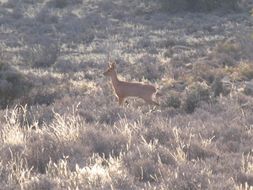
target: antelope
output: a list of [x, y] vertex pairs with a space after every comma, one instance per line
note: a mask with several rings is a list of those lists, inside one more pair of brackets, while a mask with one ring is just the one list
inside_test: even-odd
[[105, 76], [109, 76], [111, 79], [112, 85], [115, 93], [118, 99], [119, 106], [120, 105], [122, 105], [126, 97], [137, 97], [142, 99], [149, 104], [152, 104], [158, 106], [160, 104], [153, 100], [153, 96], [161, 96], [161, 95], [153, 85], [145, 84], [134, 82], [130, 82], [122, 81], [118, 79], [116, 69], [116, 65], [114, 61], [113, 63], [109, 63], [107, 70], [103, 73]]

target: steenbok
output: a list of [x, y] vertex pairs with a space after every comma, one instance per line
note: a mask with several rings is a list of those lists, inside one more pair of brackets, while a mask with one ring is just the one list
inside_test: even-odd
[[121, 104], [123, 103], [125, 98], [130, 97], [137, 97], [141, 98], [147, 102], [149, 104], [160, 105], [155, 101], [153, 100], [153, 96], [161, 96], [161, 95], [153, 85], [145, 84], [130, 82], [122, 81], [118, 79], [116, 70], [116, 64], [114, 63], [110, 64], [109, 63], [108, 69], [103, 73], [105, 76], [109, 76], [111, 77], [112, 85], [116, 94], [118, 98], [119, 105], [123, 105]]

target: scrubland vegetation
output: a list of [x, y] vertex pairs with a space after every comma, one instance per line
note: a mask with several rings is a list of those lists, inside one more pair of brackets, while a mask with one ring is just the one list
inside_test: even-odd
[[[253, 3], [249, 0], [139, 0], [133, 1], [127, 0], [0, 0], [0, 122], [0, 189], [120, 189], [215, 189], [246, 190], [253, 188], [253, 27]], [[132, 98], [123, 106], [119, 106], [107, 78], [102, 75], [107, 66], [109, 58], [116, 60], [118, 73], [121, 79], [155, 84], [163, 95], [160, 99], [160, 106], [154, 108], [141, 100]]]

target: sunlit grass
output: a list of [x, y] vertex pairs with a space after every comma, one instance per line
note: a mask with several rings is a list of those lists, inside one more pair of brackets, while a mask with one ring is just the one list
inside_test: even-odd
[[[208, 4], [198, 4], [200, 11], [172, 13], [164, 6], [170, 2], [154, 1], [124, 1], [38, 0], [1, 0], [0, 32], [2, 36], [0, 40], [0, 108], [0, 189], [155, 189], [236, 189], [240, 190], [253, 189], [253, 164], [252, 160], [253, 128], [252, 110], [253, 102], [251, 89], [253, 76], [252, 65], [252, 21], [249, 13], [230, 11], [229, 7], [218, 8], [213, 12], [205, 13]], [[153, 107], [136, 98], [129, 98], [123, 106], [119, 106], [108, 78], [102, 74], [110, 60], [116, 60], [119, 79], [133, 82], [150, 83], [156, 86], [162, 95], [159, 99], [161, 105]], [[171, 1], [182, 11], [184, 1]]]

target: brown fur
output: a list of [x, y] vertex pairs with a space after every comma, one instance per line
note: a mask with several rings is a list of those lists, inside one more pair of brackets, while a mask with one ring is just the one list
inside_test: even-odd
[[157, 102], [152, 99], [153, 95], [160, 95], [160, 93], [158, 93], [156, 89], [153, 85], [138, 83], [134, 82], [130, 82], [122, 81], [118, 79], [116, 71], [116, 67], [115, 63], [111, 63], [113, 64], [109, 64], [109, 66], [107, 70], [104, 73], [105, 76], [110, 76], [115, 93], [117, 95], [119, 104], [122, 105], [122, 102], [123, 104], [125, 98], [130, 97], [137, 97], [142, 98], [146, 102], [150, 104], [160, 105]]

